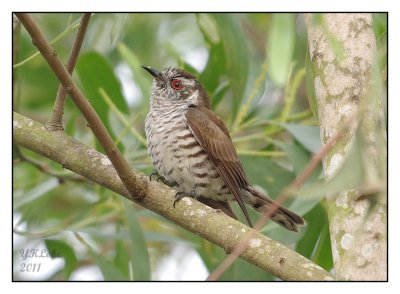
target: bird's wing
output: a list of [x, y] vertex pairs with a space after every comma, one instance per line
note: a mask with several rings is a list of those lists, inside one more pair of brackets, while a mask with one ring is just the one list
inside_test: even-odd
[[221, 119], [206, 107], [191, 105], [186, 114], [186, 122], [193, 134], [195, 138], [207, 154], [216, 167], [219, 174], [234, 196], [242, 210], [251, 227], [252, 226], [246, 207], [240, 195], [241, 189], [247, 187], [248, 183], [242, 167], [231, 139], [227, 128]]

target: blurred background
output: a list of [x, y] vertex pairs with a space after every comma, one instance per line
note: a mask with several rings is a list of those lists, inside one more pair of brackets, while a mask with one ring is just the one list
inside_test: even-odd
[[[197, 75], [209, 94], [213, 110], [226, 122], [250, 182], [275, 198], [291, 183], [321, 146], [319, 133], [310, 57], [308, 52], [306, 31], [302, 14], [223, 14], [184, 13], [164, 14], [96, 14], [92, 16], [73, 77], [89, 99], [132, 167], [149, 175], [153, 170], [146, 148], [144, 120], [149, 108], [149, 92], [152, 79], [140, 66], [145, 65], [160, 69], [170, 66], [180, 67]], [[226, 255], [223, 250], [154, 213], [126, 201], [114, 193], [77, 176], [54, 163], [28, 150], [13, 146], [13, 210], [14, 280], [204, 280]], [[309, 225], [298, 234], [289, 232], [270, 222], [262, 229], [263, 233], [293, 249], [329, 271], [333, 268], [327, 217], [324, 205], [325, 194], [341, 190], [340, 179], [326, 188], [321, 188], [321, 165], [307, 181], [308, 193], [287, 200], [284, 205], [304, 217]], [[13, 39], [14, 64], [13, 69], [13, 110], [44, 124], [50, 118], [59, 83], [45, 61], [37, 52], [24, 28], [16, 23]], [[33, 14], [35, 19], [57, 52], [59, 58], [66, 64], [79, 24], [81, 14]], [[66, 134], [102, 152], [80, 112], [68, 98], [63, 119]], [[276, 280], [273, 276], [242, 260], [238, 260], [222, 275], [221, 280]], [[382, 77], [387, 75], [387, 14], [374, 14], [374, 29], [378, 46], [377, 69]], [[254, 223], [259, 216], [256, 212], [250, 211]], [[29, 254], [38, 249], [42, 254]], [[242, 217], [240, 210], [236, 207], [238, 217]], [[386, 89], [386, 78], [381, 89]]]

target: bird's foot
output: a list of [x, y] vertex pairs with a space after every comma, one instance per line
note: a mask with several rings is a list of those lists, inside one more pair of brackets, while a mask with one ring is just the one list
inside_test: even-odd
[[190, 191], [192, 192], [177, 192], [175, 196], [175, 200], [173, 204], [174, 209], [176, 204], [176, 203], [180, 201], [182, 199], [186, 197], [197, 198], [197, 196], [194, 191]]
[[162, 176], [156, 171], [154, 171], [150, 174], [149, 179], [150, 177], [150, 181], [152, 181], [152, 179], [155, 175], [157, 182], [160, 181], [166, 185], [170, 187], [178, 186], [177, 185], [177, 183], [173, 181], [169, 181]]

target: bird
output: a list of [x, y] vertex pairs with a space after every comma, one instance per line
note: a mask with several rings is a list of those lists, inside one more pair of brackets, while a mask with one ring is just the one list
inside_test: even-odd
[[246, 206], [247, 205], [262, 214], [269, 214], [270, 219], [290, 231], [299, 232], [299, 227], [305, 225], [304, 219], [300, 216], [276, 202], [250, 184], [238, 156], [226, 125], [211, 109], [210, 100], [206, 91], [195, 75], [181, 69], [172, 67], [165, 68], [161, 71], [148, 66], [142, 66], [153, 78], [150, 99], [150, 108], [145, 120], [145, 131], [147, 139], [147, 146], [155, 171], [150, 177], [157, 175], [158, 179], [177, 191], [173, 207], [184, 197], [192, 197], [213, 208], [219, 209], [231, 217], [237, 219], [229, 203], [236, 200], [251, 228], [252, 224]]

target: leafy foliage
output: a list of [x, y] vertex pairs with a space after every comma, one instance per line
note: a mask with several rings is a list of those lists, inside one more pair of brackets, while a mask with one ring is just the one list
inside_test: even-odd
[[[89, 24], [89, 28], [74, 76], [133, 167], [148, 174], [153, 170], [144, 143], [144, 118], [148, 110], [148, 103], [150, 80], [139, 65], [149, 65], [156, 68], [171, 66], [183, 67], [198, 75], [212, 99], [213, 108], [226, 122], [250, 181], [270, 194], [272, 198], [277, 197], [301, 171], [320, 147], [320, 142], [314, 93], [307, 94], [306, 88], [311, 89], [310, 60], [306, 61], [306, 35], [300, 14], [94, 14]], [[134, 206], [112, 192], [88, 182], [72, 178], [70, 173], [61, 167], [27, 150], [23, 150], [24, 158], [15, 153], [13, 175], [14, 187], [14, 233], [22, 241], [15, 244], [15, 249], [33, 247], [42, 242], [49, 251], [53, 249], [62, 251], [63, 269], [37, 278], [46, 280], [80, 279], [78, 272], [90, 265], [97, 266], [104, 280], [147, 280], [164, 278], [157, 270], [177, 244], [191, 248], [199, 255], [208, 271], [212, 271], [226, 255], [221, 249], [153, 213]], [[294, 248], [329, 271], [332, 267], [327, 219], [322, 199], [324, 195], [349, 183], [338, 176], [333, 184], [327, 186], [319, 181], [320, 166], [307, 181], [308, 192], [323, 187], [323, 193], [316, 193], [311, 197], [293, 197], [285, 202], [288, 207], [303, 215], [309, 225], [299, 234], [288, 232], [269, 222], [262, 232]], [[14, 68], [15, 76], [14, 109], [43, 123], [50, 117], [58, 84], [47, 65], [40, 56], [25, 60], [36, 52], [26, 32], [22, 28], [19, 45], [18, 62], [26, 61]], [[56, 37], [54, 47], [63, 62], [67, 59], [77, 26], [78, 14], [34, 14], [35, 18], [49, 39]], [[67, 101], [64, 119], [66, 133], [97, 149], [94, 138], [81, 115], [71, 101]], [[273, 276], [239, 259], [223, 276], [221, 280], [274, 280]], [[382, 15], [375, 15], [376, 31], [381, 37], [386, 31]], [[34, 159], [46, 167], [41, 170], [32, 165]], [[22, 280], [28, 278], [15, 270], [14, 278]], [[348, 164], [360, 164], [358, 157]], [[257, 220], [258, 214], [251, 211], [251, 217]]]

